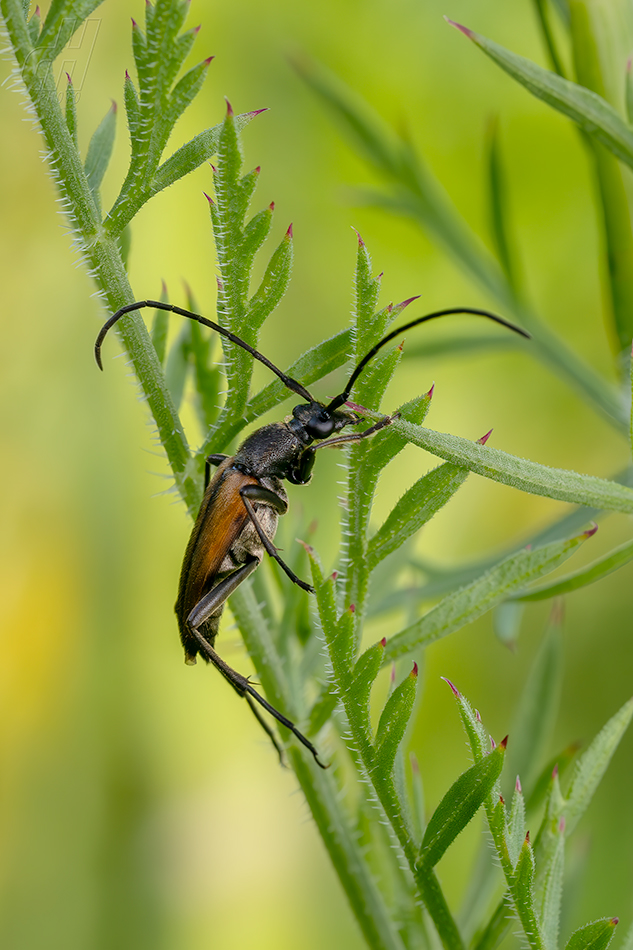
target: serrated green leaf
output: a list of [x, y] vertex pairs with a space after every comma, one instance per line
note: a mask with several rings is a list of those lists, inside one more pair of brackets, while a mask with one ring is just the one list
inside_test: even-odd
[[588, 536], [584, 534], [566, 541], [553, 542], [538, 548], [522, 551], [505, 559], [465, 587], [449, 595], [417, 621], [390, 639], [385, 652], [385, 662], [409, 653], [413, 649], [427, 644], [451, 633], [477, 618], [507, 597], [515, 590], [525, 586], [527, 579], [535, 579], [549, 573], [565, 561]]
[[534, 854], [527, 835], [521, 848], [515, 871], [513, 895], [517, 912], [525, 928], [527, 923], [532, 935], [539, 935], [539, 929], [536, 919], [533, 894], [533, 887], [535, 871]]
[[520, 782], [517, 776], [511, 806], [508, 818], [506, 839], [507, 843], [508, 853], [513, 866], [517, 863], [526, 836], [525, 801]]
[[77, 123], [76, 100], [73, 83], [69, 78], [66, 89], [65, 110], [65, 118], [67, 127], [71, 137], [77, 148]]
[[489, 738], [478, 713], [472, 706], [466, 697], [458, 691], [450, 681], [444, 678], [457, 700], [460, 717], [468, 738], [475, 761], [480, 761], [489, 753]]
[[248, 324], [254, 329], [259, 329], [267, 318], [278, 305], [286, 291], [290, 279], [293, 257], [293, 247], [292, 234], [288, 231], [271, 257], [259, 287], [249, 302], [248, 313]]
[[381, 715], [377, 729], [375, 740], [375, 768], [385, 776], [389, 775], [393, 768], [397, 752], [406, 730], [414, 707], [418, 675], [417, 664], [414, 664], [414, 669], [394, 690], [389, 697]]
[[191, 103], [200, 90], [206, 78], [210, 61], [206, 59], [191, 69], [181, 78], [172, 91], [169, 97], [169, 103], [163, 118], [168, 131], [165, 136], [165, 140], [178, 119]]
[[612, 940], [617, 922], [617, 918], [606, 918], [606, 917], [587, 924], [583, 927], [575, 931], [571, 936], [566, 946], [565, 950], [606, 950]]
[[560, 609], [556, 607], [532, 665], [517, 706], [510, 731], [512, 738], [512, 746], [509, 752], [509, 772], [512, 776], [519, 775], [528, 796], [531, 791], [536, 777], [542, 766], [542, 757], [556, 721], [561, 694], [563, 670], [562, 615]]
[[586, 566], [565, 576], [559, 580], [538, 587], [523, 594], [519, 594], [516, 599], [526, 602], [547, 599], [568, 593], [586, 586], [602, 579], [629, 562], [633, 559], [633, 541], [627, 542]]
[[608, 480], [550, 467], [516, 457], [486, 445], [482, 445], [457, 436], [440, 433], [401, 419], [393, 421], [393, 426], [410, 441], [433, 454], [458, 465], [462, 465], [483, 476], [526, 492], [577, 504], [593, 506], [603, 509], [633, 513], [633, 491], [629, 488]]
[[133, 82], [127, 71], [124, 83], [124, 102], [126, 110], [127, 119], [130, 138], [133, 144], [138, 135], [140, 126], [141, 119], [140, 104], [137, 92]]
[[628, 165], [633, 167], [633, 130], [627, 126], [608, 102], [589, 90], [544, 69], [526, 58], [513, 53], [489, 39], [464, 27], [457, 26], [463, 32], [499, 66], [534, 95], [576, 122], [582, 129], [592, 136]]
[[537, 908], [546, 950], [557, 950], [560, 922], [564, 869], [564, 846], [565, 838], [564, 831], [560, 826], [557, 835], [557, 841], [551, 857], [544, 868], [538, 867], [542, 876], [539, 887], [539, 895], [537, 899]]
[[116, 129], [116, 106], [114, 102], [95, 131], [90, 141], [84, 166], [89, 185], [94, 196], [98, 199], [101, 184], [112, 154]]
[[506, 745], [500, 745], [460, 776], [446, 794], [429, 820], [421, 846], [419, 862], [433, 868], [453, 841], [471, 820], [494, 786], [501, 773]]
[[[358, 243], [355, 282], [355, 316], [358, 335], [357, 346], [371, 347], [375, 341], [372, 336], [373, 326], [375, 319], [375, 310], [380, 290], [381, 278], [372, 276], [372, 263], [371, 256], [367, 247], [359, 234]], [[357, 356], [362, 355], [357, 352]]]
[[453, 465], [449, 463], [445, 463], [420, 478], [402, 497], [396, 504], [385, 521], [370, 541], [367, 554], [369, 570], [373, 570], [380, 561], [399, 547], [433, 517], [452, 497], [468, 476], [468, 470]]
[[566, 796], [567, 800], [565, 811], [567, 834], [570, 834], [587, 807], [617, 747], [633, 716], [633, 698], [624, 704], [621, 708], [606, 724], [583, 755], [577, 761], [571, 786]]

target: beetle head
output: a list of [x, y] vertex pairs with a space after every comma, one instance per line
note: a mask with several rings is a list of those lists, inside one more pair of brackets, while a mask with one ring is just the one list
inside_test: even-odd
[[[360, 421], [357, 415], [345, 409], [332, 410], [316, 401], [309, 403], [296, 405], [293, 410], [293, 418], [300, 426], [302, 431], [305, 435], [305, 441], [324, 440], [338, 432], [346, 426], [356, 424]], [[300, 427], [295, 425], [292, 429], [297, 429]]]

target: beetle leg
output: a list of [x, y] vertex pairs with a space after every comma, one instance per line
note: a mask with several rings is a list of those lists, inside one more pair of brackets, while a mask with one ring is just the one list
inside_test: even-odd
[[222, 580], [205, 595], [200, 600], [191, 611], [186, 620], [187, 626], [194, 631], [212, 616], [222, 608], [228, 598], [247, 577], [259, 566], [258, 558], [253, 558]]
[[246, 700], [253, 714], [271, 741], [278, 754], [281, 766], [285, 766], [283, 750], [275, 734], [258, 710], [256, 705], [250, 695], [247, 692], [244, 697]]
[[210, 479], [210, 471], [211, 465], [218, 466], [229, 457], [223, 454], [222, 454], [212, 454], [205, 459], [205, 471], [204, 488], [206, 492]]
[[324, 441], [312, 448], [316, 449], [329, 446], [356, 443], [367, 437], [373, 436], [376, 432], [389, 425], [396, 419], [400, 417], [400, 413], [396, 413], [391, 416], [386, 416], [371, 427], [361, 432], [351, 433]]
[[253, 499], [268, 504], [281, 514], [287, 512], [287, 503], [273, 492], [263, 486], [255, 485], [248, 485], [240, 490], [241, 497], [251, 520], [266, 551], [281, 567], [290, 579], [302, 589], [310, 593], [315, 592], [313, 587], [300, 579], [285, 563], [262, 528], [250, 499]]

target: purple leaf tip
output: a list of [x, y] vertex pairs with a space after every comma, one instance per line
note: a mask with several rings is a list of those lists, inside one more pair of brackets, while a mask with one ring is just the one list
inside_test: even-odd
[[354, 605], [353, 603], [349, 605], [349, 612], [353, 614], [355, 611], [355, 603]]
[[209, 164], [211, 168], [214, 175], [217, 174], [217, 169], [210, 161]]
[[193, 32], [194, 36], [197, 36], [199, 33], [201, 29], [201, 24], [200, 24], [194, 28], [192, 32]]
[[137, 29], [138, 28], [138, 24], [136, 22], [132, 17], [131, 20], [133, 29]]
[[403, 310], [413, 302], [418, 299], [420, 299], [421, 295], [417, 295], [409, 298], [396, 305], [398, 310]]
[[130, 76], [128, 71], [126, 68], [125, 75], [125, 79], [129, 81], [130, 80]]
[[268, 207], [268, 209], [270, 212], [274, 212], [275, 207], [275, 203], [273, 200]]
[[386, 648], [387, 642], [387, 641], [386, 637], [383, 637], [380, 642], [380, 644], [383, 649]]
[[491, 429], [485, 434], [477, 440], [477, 443], [481, 445], [485, 445], [489, 438], [492, 433], [493, 429]]
[[261, 166], [256, 166], [255, 170], [254, 168], [254, 173], [258, 175], [260, 174], [261, 170]]
[[557, 779], [559, 770], [558, 763], [554, 766], [554, 767], [552, 771], [552, 778], [553, 780]]
[[338, 575], [338, 571], [334, 571], [331, 576], [331, 579], [333, 582], [337, 580]]
[[265, 107], [260, 109], [248, 112], [246, 115], [252, 118], [256, 117], [256, 116], [265, 112], [268, 111], [268, 107]]
[[434, 391], [435, 383], [436, 382], [434, 382], [428, 392], [425, 394], [427, 398], [432, 399]]
[[203, 65], [204, 67], [208, 67], [213, 60], [214, 60], [215, 56], [212, 55], [207, 58], [203, 61]]
[[305, 550], [308, 554], [312, 554], [314, 550], [313, 547], [308, 544], [302, 540], [298, 538], [297, 537], [297, 542], [303, 546]]
[[516, 780], [515, 787], [516, 791], [520, 794], [522, 793], [522, 788], [519, 775], [517, 775]]
[[291, 223], [288, 228], [286, 234], [286, 236], [290, 239], [294, 238], [293, 237], [293, 224]]
[[65, 74], [67, 78], [68, 84], [72, 85], [72, 79], [69, 73], [67, 71]]
[[475, 709], [475, 715], [477, 722], [482, 723], [481, 716], [478, 709]]
[[500, 748], [506, 749], [508, 741], [509, 736], [507, 734], [502, 740], [500, 744]]
[[504, 795], [499, 795], [499, 800], [500, 804], [505, 805], [505, 800], [503, 796]]
[[214, 207], [214, 201], [206, 192], [202, 192], [211, 207]]
[[558, 826], [558, 830], [560, 834], [564, 834], [565, 830], [566, 822], [564, 815], [560, 820]]
[[35, 9], [34, 15], [37, 17], [41, 17], [41, 13], [39, 5], [37, 5]]
[[115, 100], [111, 100], [111, 110], [116, 116], [118, 108], [117, 104]]
[[230, 102], [227, 97], [225, 99], [227, 107], [227, 117], [232, 117], [234, 114], [233, 109]]
[[597, 532], [598, 528], [598, 524], [592, 522], [592, 527], [588, 529], [584, 532], [584, 538], [588, 538], [592, 536]]
[[445, 677], [441, 677], [442, 680], [447, 683], [456, 698], [461, 698], [461, 695], [459, 691], [453, 683], [449, 679]]
[[395, 682], [396, 674], [396, 667], [395, 662], [391, 665], [390, 679], [392, 686]]
[[496, 748], [496, 743], [492, 736], [490, 734], [489, 738], [491, 747], [492, 748], [490, 749], [494, 751]]
[[617, 926], [617, 925], [619, 922], [619, 918], [615, 917], [610, 921], [613, 926]]
[[446, 22], [453, 26], [460, 31], [469, 38], [472, 39], [474, 35], [473, 31], [462, 25], [456, 22], [445, 16], [444, 18]]
[[414, 661], [412, 670], [410, 675], [413, 679], [418, 677], [418, 665], [416, 661], [415, 663]]

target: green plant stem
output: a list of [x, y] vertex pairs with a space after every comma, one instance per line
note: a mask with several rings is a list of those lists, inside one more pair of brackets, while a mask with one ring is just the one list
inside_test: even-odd
[[[105, 232], [76, 147], [68, 129], [59, 104], [50, 64], [39, 60], [28, 37], [21, 0], [0, 0], [0, 6], [26, 89], [36, 111], [50, 154], [50, 163], [62, 195], [67, 201], [67, 210], [77, 241], [99, 287], [112, 310], [133, 302], [135, 298], [129, 283], [118, 244]], [[125, 349], [129, 356], [156, 424], [179, 490], [190, 512], [197, 512], [201, 497], [199, 481], [195, 478], [188, 446], [180, 420], [166, 385], [162, 371], [143, 321], [136, 313], [120, 321], [118, 327]]]

